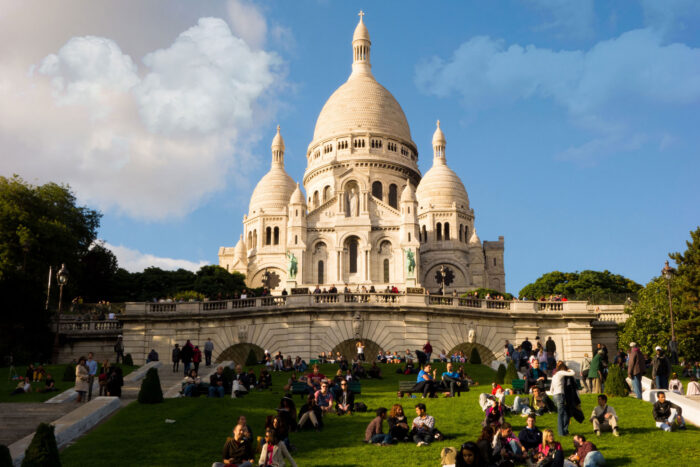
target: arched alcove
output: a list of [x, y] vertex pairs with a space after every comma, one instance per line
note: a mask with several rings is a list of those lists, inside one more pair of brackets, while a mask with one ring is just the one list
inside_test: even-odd
[[232, 361], [245, 367], [245, 364], [251, 349], [253, 350], [256, 356], [256, 360], [259, 362], [263, 359], [264, 349], [252, 343], [238, 343], [227, 348], [214, 358], [217, 363], [225, 361]]
[[[345, 356], [350, 363], [357, 353], [356, 339], [348, 339], [336, 345], [331, 351], [335, 354], [339, 351], [344, 356]], [[364, 343], [364, 350], [365, 360], [368, 362], [372, 362], [376, 357], [381, 347], [375, 342], [368, 339], [361, 338], [360, 340]]]
[[452, 348], [449, 352], [448, 357], [454, 354], [455, 352], [462, 351], [467, 359], [467, 362], [471, 354], [472, 348], [476, 347], [479, 353], [481, 360], [483, 364], [488, 365], [496, 358], [494, 354], [490, 349], [483, 345], [478, 343], [472, 343], [466, 342], [458, 345]]

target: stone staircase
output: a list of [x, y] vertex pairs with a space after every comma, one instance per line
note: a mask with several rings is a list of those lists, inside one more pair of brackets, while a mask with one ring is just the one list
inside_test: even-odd
[[0, 444], [8, 446], [18, 440], [34, 432], [41, 422], [51, 422], [65, 415], [80, 406], [74, 402], [60, 404], [30, 403], [0, 403]]

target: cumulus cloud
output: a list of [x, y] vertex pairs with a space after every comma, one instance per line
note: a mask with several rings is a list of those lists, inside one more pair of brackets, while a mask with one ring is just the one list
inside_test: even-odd
[[151, 254], [143, 253], [137, 250], [120, 245], [118, 246], [107, 243], [103, 246], [113, 252], [117, 259], [119, 267], [123, 268], [130, 272], [140, 272], [149, 267], [156, 267], [166, 270], [176, 270], [181, 268], [195, 272], [203, 266], [210, 264], [206, 261], [202, 261], [196, 262], [183, 259], [178, 259], [163, 257], [159, 257]]
[[230, 0], [227, 4], [227, 8], [230, 20], [234, 33], [243, 39], [252, 46], [258, 48], [264, 45], [267, 33], [267, 22], [265, 17], [259, 9], [249, 1], [245, 0]]
[[533, 46], [507, 45], [504, 41], [482, 36], [476, 37], [460, 45], [449, 59], [434, 57], [416, 67], [415, 83], [425, 93], [443, 97], [459, 95], [467, 111], [476, 112], [481, 109], [532, 99], [550, 100], [563, 108], [575, 123], [600, 135], [593, 140], [579, 147], [569, 148], [562, 156], [566, 159], [578, 159], [594, 151], [633, 150], [644, 137], [634, 132], [629, 123], [637, 115], [665, 106], [674, 105], [687, 106], [700, 102], [700, 49], [678, 43], [664, 44], [659, 34], [651, 29], [640, 29], [627, 32], [616, 38], [599, 42], [589, 50], [567, 50], [557, 51]]
[[82, 201], [94, 203], [103, 209], [115, 209], [134, 217], [160, 219], [185, 215], [213, 192], [222, 188], [231, 176], [232, 165], [246, 166], [247, 148], [258, 136], [259, 124], [274, 111], [274, 95], [284, 81], [282, 62], [276, 54], [253, 48], [243, 39], [234, 35], [222, 19], [202, 17], [196, 25], [181, 33], [170, 46], [147, 54], [141, 67], [111, 39], [93, 36], [74, 37], [56, 52], [47, 56], [28, 71], [0, 63], [0, 143], [5, 154], [0, 161], [0, 169], [6, 173], [19, 173], [29, 180], [69, 182]]
[[564, 34], [568, 37], [586, 37], [593, 33], [593, 23], [595, 18], [594, 5], [593, 0], [526, 0], [525, 3], [534, 8], [543, 12], [547, 17], [546, 22], [539, 25], [536, 29], [545, 30], [550, 30], [558, 34]]

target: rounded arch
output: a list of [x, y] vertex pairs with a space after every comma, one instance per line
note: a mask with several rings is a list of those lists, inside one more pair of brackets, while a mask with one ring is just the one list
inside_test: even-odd
[[446, 290], [451, 292], [453, 290], [463, 291], [471, 284], [471, 280], [466, 268], [453, 261], [444, 259], [432, 261], [428, 264], [424, 265], [423, 270], [423, 286], [432, 291], [436, 291], [440, 289], [440, 284], [436, 279], [436, 274], [439, 269], [443, 265], [452, 271], [453, 276], [449, 284], [446, 282]]
[[492, 361], [496, 359], [495, 354], [487, 347], [482, 344], [478, 343], [473, 343], [465, 342], [455, 346], [449, 351], [448, 356], [452, 355], [456, 352], [462, 351], [468, 362], [468, 360], [471, 354], [473, 348], [476, 348], [478, 352], [481, 359], [482, 364], [489, 365]]
[[367, 187], [365, 183], [361, 180], [357, 178], [351, 176], [341, 182], [341, 190], [347, 193], [352, 185], [355, 185], [361, 191], [366, 191]]
[[217, 363], [225, 361], [232, 361], [245, 367], [245, 364], [252, 349], [258, 363], [263, 360], [264, 351], [260, 346], [250, 343], [239, 343], [228, 347], [221, 352], [215, 359]]
[[255, 273], [251, 275], [250, 279], [247, 283], [248, 287], [254, 288], [263, 286], [262, 279], [263, 274], [267, 270], [270, 275], [269, 283], [270, 289], [275, 289], [280, 285], [287, 275], [285, 268], [281, 265], [262, 265]]
[[341, 342], [331, 349], [333, 353], [339, 352], [350, 361], [357, 355], [357, 350], [356, 343], [359, 341], [363, 342], [365, 359], [367, 362], [371, 362], [375, 360], [381, 347], [375, 341], [361, 337], [358, 339], [349, 339]]

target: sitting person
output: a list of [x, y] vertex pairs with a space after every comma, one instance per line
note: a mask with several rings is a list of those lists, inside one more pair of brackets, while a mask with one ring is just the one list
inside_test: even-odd
[[307, 397], [307, 403], [301, 406], [299, 413], [298, 430], [312, 428], [318, 431], [323, 427], [322, 412], [318, 406], [315, 398], [312, 394]]
[[31, 392], [31, 387], [30, 378], [26, 377], [22, 379], [20, 379], [20, 380], [16, 387], [11, 393], [10, 395], [16, 395], [23, 394]]
[[501, 405], [505, 405], [505, 392], [500, 392], [495, 395], [486, 393], [481, 393], [479, 397], [479, 404], [484, 413], [489, 407], [494, 405], [496, 401], [500, 401]]
[[225, 394], [226, 384], [226, 379], [223, 374], [223, 367], [219, 366], [214, 374], [210, 375], [210, 385], [208, 389], [208, 397], [216, 397], [223, 398]]
[[340, 385], [340, 389], [336, 395], [336, 411], [337, 415], [352, 414], [354, 407], [354, 396], [353, 392], [349, 388], [349, 383], [346, 381], [341, 381]]
[[687, 389], [686, 396], [699, 396], [700, 394], [700, 385], [698, 382], [698, 378], [694, 376], [691, 376], [687, 386]]
[[482, 459], [484, 459], [485, 464], [489, 466], [493, 464], [493, 460], [491, 444], [494, 437], [495, 430], [491, 426], [487, 426], [482, 428], [482, 432], [476, 442], [476, 444], [481, 454]]
[[392, 444], [393, 440], [391, 434], [384, 434], [382, 426], [384, 421], [387, 417], [387, 408], [381, 407], [376, 410], [376, 416], [368, 425], [365, 432], [365, 442], [380, 445], [387, 445]]
[[43, 393], [52, 392], [58, 391], [58, 390], [55, 385], [55, 381], [50, 373], [47, 373], [45, 381], [45, 387], [39, 391]]
[[536, 426], [536, 415], [531, 414], [527, 416], [526, 426], [518, 433], [518, 438], [522, 446], [530, 453], [537, 450], [538, 446], [542, 445], [542, 432]]
[[460, 448], [455, 459], [454, 467], [467, 467], [471, 466], [476, 467], [486, 467], [488, 464], [486, 460], [482, 457], [481, 451], [475, 442], [465, 442]]
[[663, 391], [657, 392], [657, 401], [654, 403], [652, 411], [655, 422], [657, 427], [668, 432], [672, 431], [673, 427], [677, 425], [681, 429], [685, 429], [685, 422], [682, 416], [682, 408], [675, 404], [667, 400]]
[[672, 375], [671, 379], [668, 384], [669, 384], [668, 389], [676, 394], [683, 395], [683, 385], [681, 381], [680, 381], [676, 372], [675, 371]]
[[375, 360], [374, 362], [372, 362], [371, 366], [367, 371], [369, 378], [376, 379], [382, 379], [381, 371], [379, 367], [377, 365]]
[[278, 408], [277, 409], [278, 414], [283, 418], [290, 431], [297, 431], [297, 410], [294, 402], [291, 395], [285, 395], [281, 400]]
[[232, 384], [232, 388], [231, 397], [234, 398], [241, 397], [249, 392], [249, 384], [247, 375], [244, 373], [240, 364], [235, 367], [236, 372], [233, 378]]
[[318, 406], [321, 410], [323, 415], [328, 412], [332, 409], [333, 401], [333, 395], [329, 389], [329, 381], [325, 381], [321, 383], [321, 389], [317, 391], [314, 395], [316, 402]]
[[426, 407], [424, 403], [420, 403], [415, 406], [417, 417], [414, 418], [412, 426], [413, 440], [417, 446], [426, 446], [430, 444], [434, 438], [434, 434], [435, 418], [426, 414]]
[[431, 398], [435, 397], [436, 387], [435, 382], [435, 378], [436, 370], [433, 370], [431, 375], [431, 366], [428, 362], [418, 374], [416, 385], [413, 387], [412, 392], [422, 392], [422, 398], [425, 398], [428, 394]]
[[505, 406], [502, 404], [500, 399], [496, 399], [493, 403], [493, 405], [488, 406], [485, 413], [485, 417], [483, 423], [482, 421], [482, 426], [492, 426], [495, 430], [499, 428], [504, 423], [505, 419]]
[[605, 464], [605, 460], [594, 444], [586, 439], [583, 435], [573, 435], [573, 444], [576, 451], [569, 458], [564, 460], [564, 467], [597, 467]]
[[453, 370], [453, 364], [449, 361], [446, 366], [446, 371], [442, 373], [442, 383], [445, 387], [449, 389], [450, 397], [454, 397], [456, 391], [459, 397], [462, 391], [468, 391], [469, 389], [467, 384], [462, 379], [459, 373]]
[[198, 396], [198, 388], [201, 383], [201, 379], [197, 374], [197, 370], [191, 369], [188, 375], [183, 379], [184, 387], [183, 392], [185, 397], [194, 397]]
[[[272, 383], [272, 378], [270, 374], [266, 368], [261, 368], [259, 376], [257, 383], [256, 388], [262, 390], [267, 389], [271, 389]], [[292, 373], [292, 377], [296, 378], [296, 374]]]
[[530, 414], [534, 414], [540, 416], [548, 412], [552, 412], [556, 411], [556, 407], [545, 391], [540, 389], [537, 385], [532, 388], [532, 394], [529, 400], [519, 396], [515, 397], [513, 405], [513, 412], [522, 414], [522, 416], [526, 416]]
[[394, 404], [389, 414], [388, 420], [389, 432], [391, 435], [393, 440], [402, 441], [408, 441], [409, 427], [407, 423], [407, 419], [400, 404]]
[[554, 434], [552, 430], [547, 428], [543, 430], [542, 438], [542, 442], [538, 447], [537, 451], [534, 456], [534, 462], [528, 462], [528, 465], [532, 467], [545, 467], [562, 466], [564, 459], [562, 447], [560, 443], [554, 440]]
[[159, 361], [159, 356], [155, 349], [152, 349], [147, 356], [146, 363], [154, 362], [155, 361]]
[[286, 422], [284, 418], [279, 413], [276, 415], [271, 415], [267, 417], [265, 427], [267, 429], [271, 429], [274, 431], [276, 439], [283, 442], [288, 450], [292, 447], [289, 439], [289, 435], [290, 427]]
[[604, 394], [600, 394], [597, 399], [598, 405], [593, 410], [590, 419], [593, 425], [593, 429], [596, 435], [600, 436], [601, 431], [612, 431], [614, 436], [619, 436], [618, 427], [618, 420], [615, 409], [607, 405], [607, 396]]
[[262, 389], [258, 387], [258, 382], [253, 368], [250, 368], [246, 374], [248, 385], [248, 386], [251, 390], [253, 388]]
[[[283, 385], [283, 390], [287, 392], [292, 391], [294, 383], [301, 382], [303, 381], [297, 379], [297, 375], [296, 373], [292, 373], [289, 378], [287, 383], [284, 387]], [[306, 378], [307, 377], [303, 376], [304, 380], [303, 382], [306, 383]]]
[[310, 394], [320, 389], [321, 381], [327, 378], [326, 376], [320, 372], [319, 366], [315, 364], [312, 368], [312, 372], [307, 375], [307, 382], [310, 388]]
[[46, 375], [46, 371], [43, 366], [43, 365], [39, 364], [34, 372], [33, 377], [33, 382], [40, 382]]
[[540, 364], [539, 360], [533, 360], [531, 368], [527, 371], [525, 375], [526, 385], [526, 391], [535, 386], [536, 386], [543, 390], [545, 389], [545, 385], [547, 381], [547, 376], [545, 371], [540, 368]]
[[295, 357], [294, 366], [294, 371], [301, 372], [305, 371], [307, 366], [304, 360], [302, 360], [300, 356]]
[[248, 424], [247, 425], [247, 420], [246, 416], [242, 415], [240, 415], [238, 419], [237, 424], [242, 426], [243, 428], [243, 438], [247, 440], [251, 443], [253, 442], [253, 434], [252, 430]]
[[287, 459], [292, 467], [296, 467], [297, 465], [289, 452], [285, 443], [278, 440], [274, 429], [268, 428], [265, 432], [265, 442], [262, 447], [260, 458], [258, 463], [259, 467], [286, 467], [285, 459]]
[[244, 427], [237, 424], [233, 430], [233, 437], [227, 438], [224, 446], [222, 455], [223, 461], [213, 463], [211, 467], [223, 467], [227, 465], [235, 465], [238, 467], [253, 467], [254, 457], [254, 453], [252, 445], [250, 441], [244, 437]]
[[367, 374], [365, 369], [361, 362], [358, 360], [354, 361], [353, 360], [352, 369], [352, 375], [355, 380], [358, 380], [362, 378], [366, 378]]
[[491, 445], [492, 451], [492, 457], [496, 464], [500, 464], [509, 461], [513, 463], [524, 461], [526, 457], [526, 451], [518, 439], [513, 434], [511, 425], [506, 422], [500, 425], [495, 434]]

